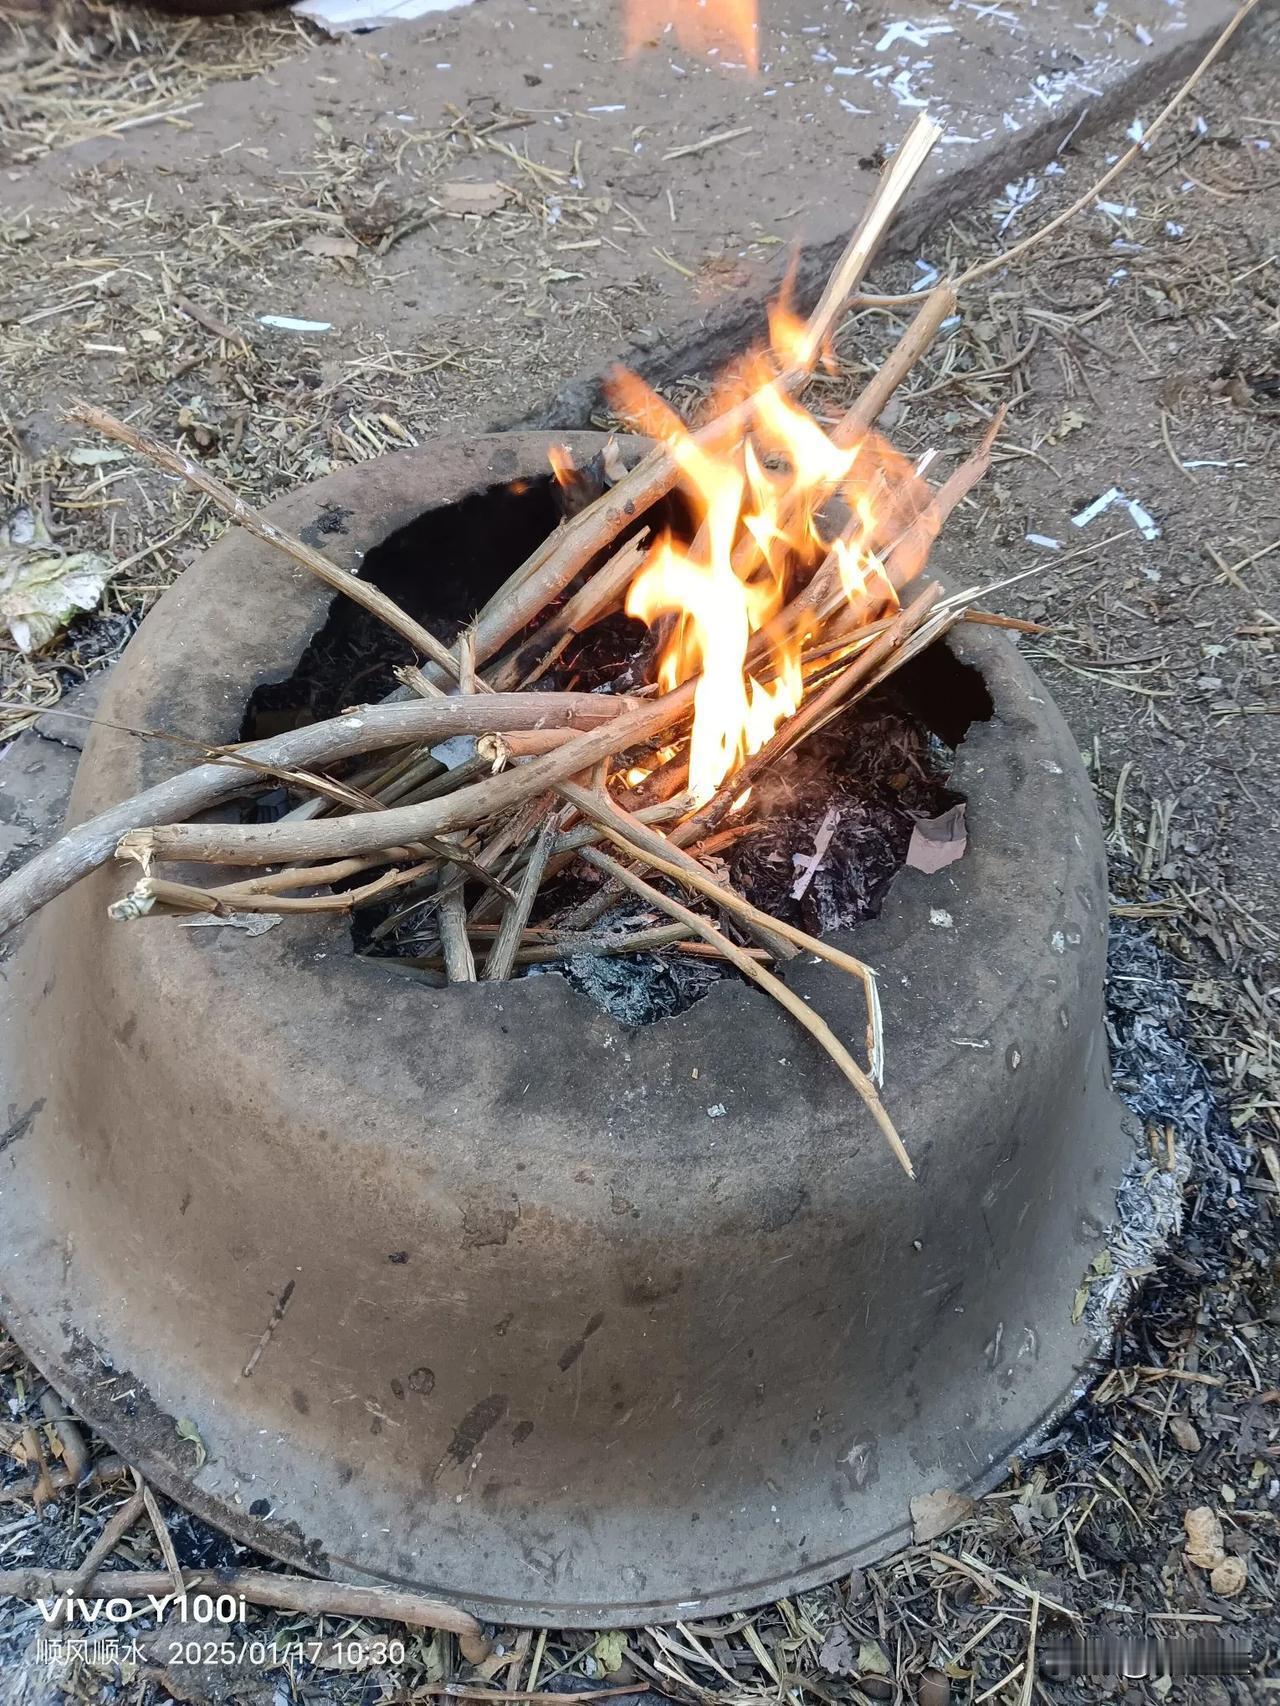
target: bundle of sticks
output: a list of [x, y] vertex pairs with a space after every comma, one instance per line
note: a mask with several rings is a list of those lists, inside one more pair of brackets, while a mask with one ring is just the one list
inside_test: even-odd
[[[711, 799], [695, 806], [684, 789], [696, 678], [662, 694], [650, 686], [633, 695], [550, 691], [537, 685], [569, 640], [619, 609], [646, 551], [634, 525], [679, 485], [680, 467], [664, 443], [556, 530], [490, 599], [453, 645], [446, 645], [378, 590], [255, 513], [206, 470], [98, 409], [78, 404], [73, 416], [199, 488], [234, 521], [379, 617], [414, 649], [421, 662], [400, 669], [400, 695], [263, 741], [205, 751], [204, 762], [70, 832], [0, 887], [0, 933], [111, 856], [139, 862], [145, 875], [110, 911], [123, 922], [158, 913], [347, 912], [399, 897], [432, 920], [438, 959], [449, 982], [504, 979], [525, 965], [583, 954], [651, 951], [655, 946], [716, 957], [767, 992], [817, 1041], [853, 1087], [909, 1175], [910, 1157], [880, 1098], [884, 1051], [874, 973], [856, 957], [756, 908], [704, 859], [728, 812], [754, 779], [962, 620], [998, 620], [973, 607], [976, 589], [950, 597], [918, 575], [938, 526], [987, 469], [999, 418], [978, 447], [878, 553], [883, 574], [901, 594], [872, 608], [845, 600], [839, 584], [840, 537], [781, 612], [788, 630], [805, 634], [800, 705]], [[939, 133], [920, 118], [899, 147], [791, 354], [765, 384], [778, 395], [799, 393], [850, 302], [901, 199]], [[829, 435], [838, 447], [859, 444], [954, 308], [954, 290], [944, 285], [924, 297], [897, 344]], [[820, 1015], [773, 969], [800, 953], [814, 954], [861, 982], [867, 1009], [865, 1069]], [[562, 928], [530, 927], [538, 892], [561, 871], [587, 868], [601, 885]], [[258, 783], [287, 787], [300, 802], [274, 823], [190, 821]], [[695, 430], [694, 443], [717, 455], [740, 456], [763, 401], [759, 389]], [[155, 874], [164, 861], [248, 868], [242, 879], [204, 887]], [[619, 901], [639, 901], [663, 922], [621, 930], [607, 918]], [[475, 736], [474, 757], [448, 770], [431, 750], [455, 735]], [[638, 788], [623, 780], [637, 758], [663, 751], [669, 756]], [[768, 676], [769, 633], [756, 634], [747, 662]]]

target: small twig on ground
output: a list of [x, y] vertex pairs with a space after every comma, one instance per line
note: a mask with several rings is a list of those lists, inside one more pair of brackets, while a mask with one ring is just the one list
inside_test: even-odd
[[[83, 1595], [104, 1561], [110, 1556], [145, 1510], [144, 1491], [139, 1482], [133, 1493], [109, 1519], [79, 1567], [73, 1572], [65, 1572], [65, 1587], [53, 1590], [54, 1594], [64, 1591], [67, 1597], [56, 1609], [51, 1626], [59, 1629], [67, 1619], [70, 1600]], [[5, 1572], [0, 1578], [2, 1584], [5, 1575], [21, 1575], [23, 1572]], [[4, 1594], [5, 1588], [0, 1584], [0, 1595]]]

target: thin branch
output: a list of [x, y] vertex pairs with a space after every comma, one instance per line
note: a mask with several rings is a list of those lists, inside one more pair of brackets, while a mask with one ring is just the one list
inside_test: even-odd
[[[111, 857], [124, 834], [152, 824], [176, 822], [217, 805], [242, 789], [248, 769], [327, 765], [368, 752], [447, 739], [452, 735], [537, 726], [594, 726], [628, 715], [626, 707], [638, 703], [592, 694], [519, 694], [401, 702], [366, 708], [225, 752], [217, 759], [179, 774], [73, 828], [0, 883], [0, 936]], [[333, 845], [338, 857], [349, 856], [340, 833]], [[397, 846], [401, 839], [393, 834], [382, 846]], [[305, 827], [282, 820], [277, 828]], [[288, 858], [278, 857], [262, 863], [288, 863]]]
[[545, 873], [555, 836], [554, 829], [548, 824], [539, 833], [531, 851], [514, 902], [508, 906], [485, 964], [483, 975], [486, 981], [500, 981], [509, 977], [520, 941]]
[[[657, 735], [687, 715], [692, 703], [692, 682], [674, 692], [626, 711], [554, 751], [432, 801], [349, 817], [310, 822], [251, 825], [168, 823], [122, 835], [117, 849], [120, 857], [178, 859], [241, 865], [269, 865], [358, 856], [477, 824], [535, 797], [567, 778], [589, 770], [597, 761]], [[499, 695], [483, 702], [478, 695], [393, 709], [426, 713], [444, 705], [486, 714]], [[597, 707], [609, 705], [609, 695], [590, 696]], [[516, 694], [501, 697], [517, 702], [531, 696]]]
[[869, 1077], [858, 1066], [826, 1022], [780, 980], [703, 917], [666, 895], [615, 859], [593, 848], [583, 852], [582, 858], [649, 903], [685, 925], [729, 960], [739, 971], [770, 995], [818, 1042], [857, 1091], [909, 1178], [914, 1178], [914, 1170], [907, 1151]]
[[140, 454], [156, 466], [203, 492], [227, 517], [256, 538], [277, 548], [333, 589], [353, 599], [456, 680], [459, 666], [456, 657], [420, 624], [413, 620], [377, 587], [338, 567], [332, 560], [264, 518], [203, 467], [101, 409], [82, 401], [72, 404], [67, 416]]
[[1007, 266], [1092, 205], [1100, 194], [1127, 169], [1179, 108], [1219, 57], [1250, 13], [1255, 10], [1261, 0], [1245, 0], [1204, 57], [1161, 111], [1143, 131], [1140, 139], [1123, 152], [1110, 168], [1083, 194], [1057, 215], [1009, 249], [985, 261], [971, 266], [954, 281], [957, 289], [975, 282]]

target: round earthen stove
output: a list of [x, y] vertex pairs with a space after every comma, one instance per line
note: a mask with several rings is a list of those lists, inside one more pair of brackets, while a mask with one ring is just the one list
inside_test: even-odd
[[[354, 954], [345, 922], [294, 916], [261, 935], [163, 920], [111, 925], [105, 911], [130, 880], [119, 868], [97, 872], [29, 925], [3, 992], [0, 1071], [0, 1306], [22, 1345], [81, 1414], [157, 1485], [239, 1539], [302, 1568], [444, 1594], [485, 1617], [564, 1626], [624, 1625], [725, 1611], [815, 1585], [910, 1540], [910, 1499], [941, 1488], [979, 1492], [1074, 1396], [1094, 1347], [1072, 1300], [1114, 1214], [1114, 1189], [1131, 1148], [1109, 1089], [1102, 1016], [1107, 891], [1102, 839], [1076, 746], [1043, 687], [1005, 636], [969, 627], [939, 654], [939, 682], [979, 676], [987, 710], [960, 742], [949, 785], [968, 800], [969, 850], [942, 873], [899, 872], [877, 918], [841, 940], [879, 970], [887, 1052], [885, 1100], [916, 1162], [912, 1185], [833, 1066], [762, 993], [729, 979], [679, 1015], [628, 1030], [555, 975], [433, 990]], [[264, 546], [232, 534], [188, 570], [148, 616], [113, 677], [102, 718], [220, 743], [240, 739], [249, 702], [268, 703], [328, 619], [333, 595]], [[470, 549], [484, 597], [533, 543], [497, 526], [516, 486], [542, 491], [549, 438], [519, 434], [440, 443], [331, 475], [267, 511], [354, 571], [398, 541], [387, 591], [420, 610], [458, 592]], [[84, 751], [70, 812], [77, 821], [165, 777], [182, 762], [172, 746], [97, 727]], [[852, 1042], [864, 1034], [861, 990], [836, 969], [799, 959], [785, 975]], [[602, 440], [562, 434], [581, 463]]]

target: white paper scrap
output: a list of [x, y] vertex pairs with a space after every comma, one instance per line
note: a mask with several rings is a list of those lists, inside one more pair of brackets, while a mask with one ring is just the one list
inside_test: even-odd
[[258, 322], [265, 327], [285, 331], [303, 333], [323, 333], [332, 330], [332, 322], [322, 322], [278, 315], [265, 314], [257, 316]]
[[1152, 541], [1160, 537], [1160, 528], [1142, 504], [1129, 498], [1116, 487], [1112, 487], [1070, 519], [1076, 527], [1083, 528], [1115, 504], [1127, 509], [1135, 525], [1146, 540]]
[[346, 32], [364, 32], [395, 22], [411, 20], [427, 14], [442, 12], [470, 4], [472, 0], [299, 0], [291, 9], [297, 14], [310, 18], [331, 34]]
[[928, 46], [930, 38], [937, 35], [955, 33], [954, 26], [939, 22], [918, 24], [906, 21], [899, 21], [890, 24], [875, 46], [875, 52], [885, 52], [901, 40], [913, 46], [924, 48]]

